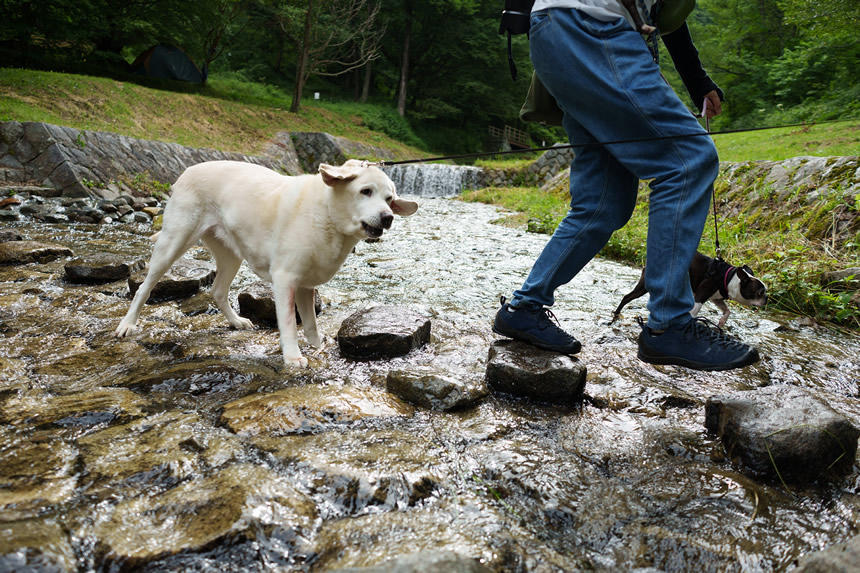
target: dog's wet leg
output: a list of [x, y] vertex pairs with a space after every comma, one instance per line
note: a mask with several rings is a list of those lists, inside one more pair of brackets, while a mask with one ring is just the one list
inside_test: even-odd
[[725, 324], [730, 314], [730, 308], [723, 299], [715, 299], [711, 301], [723, 312], [718, 322], [718, 327], [722, 328]]
[[216, 259], [216, 276], [211, 290], [211, 294], [216, 305], [233, 327], [239, 329], [253, 329], [253, 324], [249, 319], [240, 317], [231, 306], [228, 297], [230, 286], [241, 265], [242, 260], [218, 239], [211, 235], [203, 236], [203, 242]]
[[311, 345], [318, 348], [322, 345], [322, 339], [319, 334], [317, 327], [315, 310], [314, 305], [314, 288], [302, 288], [300, 287], [296, 289], [296, 304], [306, 338]]
[[296, 288], [285, 274], [273, 274], [273, 291], [275, 302], [278, 327], [280, 332], [280, 340], [284, 361], [287, 366], [300, 367], [306, 367], [308, 363], [307, 359], [302, 356], [298, 346], [296, 314]]
[[197, 237], [192, 237], [193, 233], [170, 233], [162, 231], [157, 238], [149, 264], [146, 277], [136, 292], [129, 309], [115, 331], [115, 336], [121, 337], [135, 333], [139, 315], [157, 282], [169, 269], [176, 260], [196, 241]]

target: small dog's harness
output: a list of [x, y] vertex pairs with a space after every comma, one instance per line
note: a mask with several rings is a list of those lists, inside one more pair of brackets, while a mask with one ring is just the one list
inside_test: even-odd
[[737, 272], [737, 267], [728, 264], [722, 258], [718, 257], [711, 261], [707, 274], [708, 280], [716, 283], [716, 289], [724, 299], [729, 298], [728, 289], [728, 284]]

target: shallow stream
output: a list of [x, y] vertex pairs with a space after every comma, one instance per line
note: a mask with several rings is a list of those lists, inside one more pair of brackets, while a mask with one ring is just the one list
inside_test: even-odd
[[[0, 268], [0, 549], [0, 569], [116, 570], [317, 571], [368, 566], [422, 551], [447, 551], [478, 559], [495, 571], [633, 570], [768, 571], [789, 569], [800, 555], [847, 540], [858, 533], [860, 478], [857, 467], [844, 479], [801, 488], [753, 480], [726, 459], [721, 443], [704, 429], [704, 402], [713, 394], [777, 384], [798, 385], [825, 398], [832, 407], [860, 426], [860, 338], [800, 322], [793, 316], [733, 307], [728, 326], [733, 334], [759, 346], [763, 360], [739, 372], [707, 373], [644, 364], [636, 359], [637, 314], [644, 316], [646, 297], [630, 303], [614, 326], [605, 325], [619, 300], [636, 283], [640, 270], [598, 259], [558, 292], [554, 313], [584, 344], [579, 358], [588, 366], [586, 401], [573, 409], [493, 394], [471, 409], [451, 412], [422, 411], [385, 393], [385, 374], [392, 368], [423, 365], [469, 379], [483, 378], [497, 300], [519, 286], [547, 238], [490, 223], [501, 216], [494, 207], [424, 197], [415, 216], [397, 220], [379, 243], [360, 243], [336, 277], [319, 289], [325, 304], [319, 319], [321, 330], [332, 338], [347, 315], [375, 303], [405, 305], [432, 317], [431, 344], [404, 357], [375, 363], [342, 359], [334, 342], [316, 352], [299, 339], [312, 367], [296, 373], [283, 370], [275, 330], [232, 331], [204, 292], [186, 301], [147, 305], [141, 317], [142, 334], [120, 341], [110, 335], [129, 304], [125, 282], [81, 287], [63, 282], [63, 261]], [[148, 227], [131, 225], [59, 225], [12, 223], [26, 239], [64, 244], [80, 256], [109, 252], [149, 258]], [[231, 295], [257, 278], [243, 266]], [[706, 304], [702, 315], [716, 320], [720, 311]], [[192, 256], [208, 258], [201, 247]]]

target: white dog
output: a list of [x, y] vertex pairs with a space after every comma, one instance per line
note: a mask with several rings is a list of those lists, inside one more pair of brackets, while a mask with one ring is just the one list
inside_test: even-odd
[[228, 302], [229, 287], [244, 258], [257, 275], [272, 283], [282, 352], [287, 366], [307, 367], [307, 359], [301, 355], [297, 340], [296, 307], [308, 342], [318, 348], [321, 343], [314, 310], [314, 287], [328, 281], [340, 267], [357, 242], [368, 237], [378, 237], [391, 226], [394, 214], [409, 216], [418, 209], [417, 203], [398, 198], [393, 183], [382, 170], [359, 160], [350, 160], [339, 167], [321, 164], [317, 175], [284, 176], [262, 166], [234, 161], [215, 161], [198, 164], [187, 169], [172, 187], [172, 195], [165, 208], [162, 230], [152, 237], [156, 240], [146, 277], [134, 296], [129, 310], [116, 329], [115, 336], [122, 337], [135, 332], [138, 317], [154, 286], [175, 260], [201, 239], [216, 260], [216, 276], [211, 291], [215, 303], [233, 327], [241, 329], [253, 328], [251, 321], [237, 315]]

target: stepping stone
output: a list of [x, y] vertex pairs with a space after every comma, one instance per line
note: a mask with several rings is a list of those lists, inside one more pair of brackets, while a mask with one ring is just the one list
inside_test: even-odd
[[807, 391], [793, 386], [780, 385], [708, 398], [705, 409], [705, 427], [720, 437], [730, 458], [738, 461], [753, 474], [793, 482], [805, 482], [850, 471], [854, 463], [860, 431], [828, 405]]
[[407, 307], [388, 305], [382, 305], [356, 312], [343, 321], [337, 335], [340, 351], [346, 357], [361, 360], [398, 357], [406, 354], [412, 350], [429, 342], [431, 324], [428, 318]]
[[[273, 293], [270, 284], [258, 280], [238, 294], [239, 315], [250, 319], [257, 324], [272, 328], [277, 328], [277, 319]], [[319, 292], [314, 290], [314, 308], [317, 315], [321, 312], [322, 304]], [[297, 324], [301, 324], [301, 319], [297, 310], [296, 313]]]
[[132, 272], [144, 268], [144, 259], [129, 260], [116, 255], [106, 254], [91, 257], [74, 259], [64, 266], [66, 280], [73, 283], [86, 283], [84, 284], [111, 282], [128, 279]]
[[577, 359], [566, 355], [544, 350], [522, 342], [510, 340], [498, 340], [490, 347], [486, 372], [487, 383], [493, 390], [550, 402], [571, 403], [581, 400], [585, 387], [587, 367]]
[[[174, 300], [188, 298], [197, 292], [201, 287], [210, 285], [215, 278], [215, 270], [210, 263], [187, 258], [182, 258], [175, 262], [169, 271], [158, 281], [147, 302], [157, 302], [165, 300]], [[146, 269], [131, 274], [128, 280], [130, 295], [134, 295], [146, 276]]]
[[61, 257], [71, 256], [73, 254], [70, 248], [56, 244], [49, 244], [32, 241], [8, 241], [0, 243], [0, 264], [5, 265], [18, 265], [36, 262], [41, 263], [46, 263]]
[[393, 370], [388, 373], [386, 383], [386, 389], [393, 394], [404, 400], [423, 408], [435, 410], [449, 410], [468, 407], [483, 399], [488, 393], [487, 389], [482, 380], [470, 381], [458, 376], [428, 368], [409, 370]]

